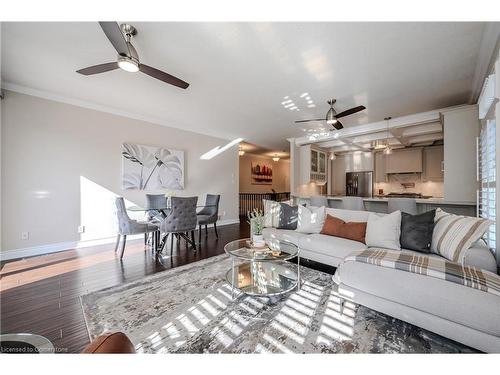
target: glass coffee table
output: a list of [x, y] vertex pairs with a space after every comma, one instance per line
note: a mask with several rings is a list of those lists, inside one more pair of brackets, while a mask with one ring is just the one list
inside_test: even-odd
[[[298, 247], [292, 243], [285, 241], [274, 239], [266, 240], [265, 246], [259, 247], [254, 247], [249, 239], [241, 239], [227, 243], [223, 249], [232, 258], [232, 268], [226, 272], [226, 280], [232, 288], [232, 297], [234, 297], [235, 290], [254, 296], [274, 296], [286, 293], [294, 289], [300, 290], [300, 257]], [[297, 265], [286, 261], [297, 256]], [[235, 264], [240, 259], [241, 263]]]

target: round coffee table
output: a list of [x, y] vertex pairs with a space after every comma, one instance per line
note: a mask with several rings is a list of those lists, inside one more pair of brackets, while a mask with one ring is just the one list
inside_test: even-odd
[[[300, 257], [298, 247], [292, 243], [276, 239], [266, 240], [266, 245], [263, 247], [254, 247], [249, 239], [241, 239], [230, 242], [224, 246], [224, 250], [232, 258], [232, 268], [226, 272], [226, 280], [232, 288], [232, 297], [234, 297], [234, 291], [238, 290], [243, 293], [254, 296], [267, 296], [265, 297], [280, 295], [289, 292], [295, 288], [300, 289]], [[297, 256], [297, 265], [286, 261]], [[236, 264], [237, 259], [244, 262]]]

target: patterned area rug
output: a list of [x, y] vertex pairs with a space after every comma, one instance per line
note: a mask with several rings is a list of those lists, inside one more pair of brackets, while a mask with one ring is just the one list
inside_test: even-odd
[[303, 285], [300, 291], [273, 298], [257, 298], [244, 295], [231, 299], [231, 289], [224, 280], [225, 273], [231, 266], [231, 261], [225, 254], [160, 273], [132, 283], [95, 292], [82, 297], [82, 304], [90, 336], [93, 338], [107, 331], [123, 331], [130, 337], [138, 352], [151, 353], [340, 353], [442, 353], [473, 352], [470, 348], [414, 326], [364, 307], [346, 303], [342, 314], [340, 314], [339, 301], [329, 274], [301, 267]]

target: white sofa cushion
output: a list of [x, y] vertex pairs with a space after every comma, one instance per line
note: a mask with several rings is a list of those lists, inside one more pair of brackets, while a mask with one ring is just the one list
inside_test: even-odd
[[340, 219], [346, 222], [367, 222], [370, 212], [366, 211], [359, 211], [342, 209], [332, 208], [326, 208], [325, 213]]
[[311, 234], [299, 239], [299, 247], [301, 250], [310, 251], [317, 253], [342, 259], [344, 258], [353, 251], [366, 249], [366, 245], [360, 242], [332, 236], [320, 234]]
[[320, 233], [322, 229], [325, 219], [325, 207], [306, 207], [299, 205], [298, 208], [298, 220], [297, 227], [296, 231], [302, 233]]
[[[279, 224], [280, 206], [279, 202], [263, 199], [264, 215], [264, 227], [272, 228], [272, 227], [276, 228]], [[281, 203], [285, 203], [291, 205], [293, 201], [290, 200], [281, 202]]]
[[304, 237], [309, 235], [291, 230], [272, 228], [264, 228], [263, 233], [264, 239], [276, 239], [284, 241], [290, 242], [298, 246], [299, 244], [299, 240]]
[[379, 247], [388, 249], [399, 250], [401, 249], [400, 241], [401, 225], [401, 211], [397, 211], [384, 216], [380, 216], [373, 213], [369, 214], [367, 225], [365, 241], [368, 247]]

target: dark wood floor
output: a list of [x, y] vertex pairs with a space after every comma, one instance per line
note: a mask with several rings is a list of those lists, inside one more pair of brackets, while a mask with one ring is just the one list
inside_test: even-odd
[[220, 239], [216, 239], [213, 230], [209, 229], [209, 235], [206, 240], [202, 235], [202, 244], [196, 252], [185, 247], [183, 241], [179, 250], [174, 246], [173, 256], [157, 260], [149, 248], [145, 250], [143, 240], [131, 241], [127, 245], [125, 255], [122, 262], [114, 253], [114, 245], [106, 245], [62, 252], [19, 260], [14, 260], [1, 264], [0, 279], [0, 297], [1, 333], [32, 333], [44, 336], [51, 340], [59, 352], [78, 353], [88, 344], [89, 340], [79, 299], [81, 295], [94, 291], [140, 279], [148, 275], [224, 253], [223, 246], [229, 241], [248, 236], [249, 230], [248, 225], [243, 222], [239, 224], [229, 225], [218, 228]]

